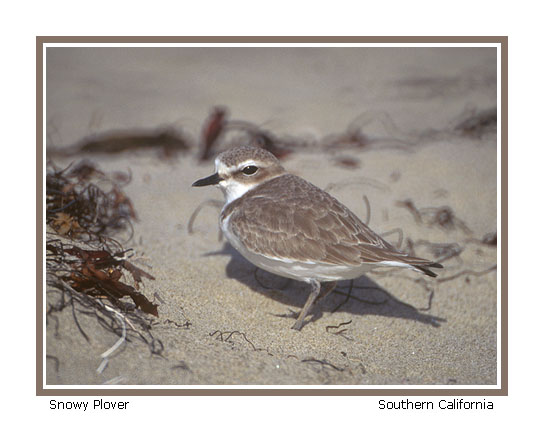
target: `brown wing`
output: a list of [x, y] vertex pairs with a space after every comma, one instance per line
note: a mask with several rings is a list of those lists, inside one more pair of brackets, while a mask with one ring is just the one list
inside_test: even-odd
[[286, 174], [268, 181], [247, 193], [224, 210], [222, 217], [230, 216], [230, 224], [232, 229], [245, 245], [254, 252], [269, 256], [276, 256], [297, 261], [307, 261], [331, 264], [346, 264], [356, 265], [366, 262], [370, 263], [395, 260], [410, 264], [426, 266], [433, 263], [427, 260], [407, 256], [377, 235], [346, 207], [327, 193], [299, 177], [290, 174]]

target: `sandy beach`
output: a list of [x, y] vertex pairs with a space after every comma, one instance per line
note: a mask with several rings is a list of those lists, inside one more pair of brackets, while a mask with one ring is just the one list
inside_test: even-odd
[[[496, 57], [494, 49], [480, 48], [47, 48], [47, 155], [60, 167], [86, 158], [108, 173], [130, 171], [131, 180], [124, 189], [138, 215], [133, 237], [125, 244], [135, 252], [130, 260], [156, 278], [141, 284], [142, 294], [159, 305], [149, 332], [157, 348], [133, 336], [119, 347], [100, 374], [101, 357], [120, 337], [104, 328], [94, 315], [77, 313], [78, 324], [70, 307], [52, 314], [46, 323], [47, 385], [496, 385], [497, 381], [497, 247], [490, 239], [497, 230], [497, 138], [491, 114], [496, 108]], [[189, 229], [189, 221], [199, 205], [207, 200], [224, 200], [218, 188], [191, 189], [192, 182], [213, 173], [213, 160], [198, 161], [201, 129], [213, 106], [227, 106], [229, 119], [253, 123], [290, 143], [292, 152], [281, 161], [285, 168], [331, 193], [391, 243], [445, 265], [435, 280], [407, 270], [371, 272], [353, 282], [345, 281], [314, 311], [311, 321], [299, 332], [290, 329], [310, 290], [306, 285], [259, 271], [219, 237], [218, 206], [203, 206]], [[153, 150], [104, 154], [62, 156], [53, 152], [109, 131], [153, 129], [167, 126], [187, 137], [190, 150], [167, 158]], [[349, 145], [337, 138], [355, 129], [362, 133], [364, 145]], [[219, 139], [215, 152], [236, 144], [240, 138], [234, 132]], [[46, 301], [55, 301], [59, 291], [49, 286]], [[87, 342], [78, 326], [89, 336]]]

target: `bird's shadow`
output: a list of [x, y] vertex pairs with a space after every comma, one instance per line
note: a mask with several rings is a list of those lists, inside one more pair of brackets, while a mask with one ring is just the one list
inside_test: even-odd
[[[428, 292], [428, 306], [424, 308], [417, 308], [398, 299], [366, 276], [362, 276], [353, 281], [340, 281], [334, 291], [312, 308], [306, 323], [318, 320], [324, 312], [335, 312], [339, 310], [352, 314], [365, 315], [376, 315], [413, 320], [436, 327], [447, 320], [425, 313], [430, 307], [432, 299], [432, 291]], [[310, 286], [306, 283], [284, 278], [257, 268], [247, 260], [228, 243], [224, 243], [223, 249], [205, 254], [204, 256], [225, 255], [231, 256], [226, 269], [227, 276], [237, 280], [259, 293], [294, 308], [288, 313], [277, 316], [296, 319], [310, 292]]]

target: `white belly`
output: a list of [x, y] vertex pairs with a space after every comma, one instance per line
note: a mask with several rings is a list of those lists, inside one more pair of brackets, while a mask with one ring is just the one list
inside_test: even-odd
[[288, 278], [308, 282], [313, 279], [317, 280], [321, 282], [328, 281], [334, 281], [354, 279], [362, 275], [373, 268], [380, 266], [380, 263], [364, 263], [358, 266], [340, 265], [333, 265], [308, 261], [304, 262], [291, 260], [283, 258], [267, 256], [255, 253], [249, 250], [242, 244], [237, 236], [230, 230], [229, 223], [229, 217], [226, 217], [221, 224], [221, 229], [232, 246], [243, 256], [249, 261], [256, 266], [271, 273]]

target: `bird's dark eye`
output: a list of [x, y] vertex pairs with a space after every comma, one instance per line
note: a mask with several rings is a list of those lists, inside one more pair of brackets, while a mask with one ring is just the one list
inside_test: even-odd
[[249, 165], [242, 169], [242, 172], [246, 175], [251, 175], [255, 173], [258, 169], [257, 167], [253, 165]]

